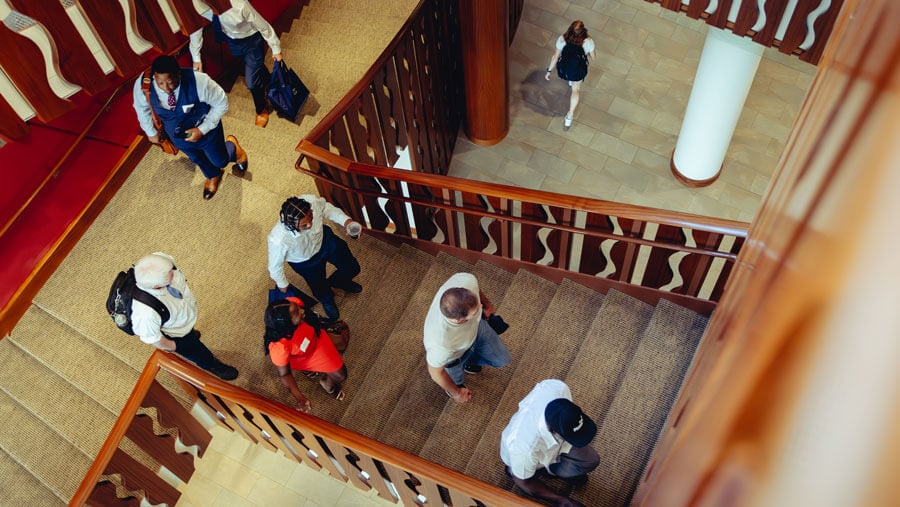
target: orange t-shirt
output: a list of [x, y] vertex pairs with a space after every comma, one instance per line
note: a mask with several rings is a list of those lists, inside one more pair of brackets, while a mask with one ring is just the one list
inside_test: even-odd
[[268, 347], [271, 360], [277, 366], [284, 366], [289, 364], [293, 370], [321, 372], [328, 373], [340, 369], [344, 364], [342, 359], [325, 330], [321, 329], [317, 338], [314, 334], [314, 329], [307, 322], [301, 322], [294, 332], [290, 339], [284, 338], [276, 342], [270, 343]]

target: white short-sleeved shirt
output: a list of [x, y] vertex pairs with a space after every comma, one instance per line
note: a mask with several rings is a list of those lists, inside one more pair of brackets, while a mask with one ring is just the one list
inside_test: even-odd
[[158, 342], [163, 336], [176, 337], [183, 337], [192, 330], [197, 320], [198, 314], [198, 306], [196, 298], [187, 284], [184, 275], [180, 270], [176, 269], [173, 275], [171, 286], [181, 292], [182, 298], [177, 298], [164, 289], [150, 289], [146, 291], [161, 301], [169, 311], [170, 317], [166, 323], [162, 324], [160, 315], [152, 308], [136, 300], [132, 301], [132, 328], [135, 334], [145, 343], [152, 344]]
[[558, 460], [560, 454], [568, 452], [572, 449], [572, 445], [550, 431], [544, 415], [546, 407], [551, 401], [562, 398], [571, 400], [571, 393], [569, 387], [559, 379], [548, 379], [538, 383], [533, 389], [519, 404], [519, 408], [501, 434], [500, 455], [503, 462], [507, 465], [514, 476], [524, 480], [531, 478], [540, 467], [547, 468]]
[[[589, 37], [583, 41], [582, 48], [586, 55], [589, 55], [595, 51], [595, 45], [593, 39]], [[561, 34], [558, 38], [556, 42], [556, 48], [561, 51], [565, 47], [566, 43], [564, 38]]]
[[430, 307], [424, 323], [424, 344], [426, 351], [426, 362], [433, 367], [441, 367], [462, 356], [464, 352], [470, 348], [476, 339], [480, 315], [461, 324], [456, 324], [449, 321], [440, 311], [440, 298], [446, 290], [459, 287], [464, 288], [473, 293], [478, 301], [478, 307], [476, 311], [480, 314], [481, 307], [479, 285], [475, 276], [469, 273], [456, 273], [447, 280], [436, 293]]

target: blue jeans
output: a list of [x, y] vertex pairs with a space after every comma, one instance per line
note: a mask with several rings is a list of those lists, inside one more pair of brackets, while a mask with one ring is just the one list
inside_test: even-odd
[[224, 131], [221, 122], [197, 142], [188, 142], [177, 138], [174, 143], [192, 162], [198, 166], [205, 177], [209, 179], [221, 176], [228, 163], [236, 161], [236, 152], [234, 143], [224, 141]]
[[444, 367], [446, 371], [455, 384], [460, 385], [464, 383], [464, 366], [484, 366], [501, 367], [507, 365], [511, 360], [511, 355], [497, 333], [491, 328], [486, 319], [480, 319], [475, 342], [461, 357], [458, 364], [452, 367]]
[[245, 69], [245, 83], [253, 98], [257, 114], [261, 113], [266, 106], [265, 97], [269, 79], [269, 73], [264, 64], [266, 50], [262, 35], [258, 32], [251, 36], [243, 39], [226, 39], [231, 53], [236, 57], [243, 58]]
[[[307, 260], [299, 263], [288, 263], [295, 272], [302, 276], [312, 290], [314, 297], [323, 303], [334, 304], [334, 297], [331, 287], [336, 286], [340, 287], [353, 279], [360, 271], [360, 265], [353, 255], [345, 241], [334, 234], [330, 227], [323, 225], [323, 236], [321, 248], [314, 256]], [[327, 280], [325, 276], [327, 263], [334, 265], [336, 270]]]
[[600, 459], [598, 454], [594, 448], [589, 445], [584, 447], [573, 447], [568, 453], [564, 453], [559, 456], [559, 461], [550, 465], [549, 470], [553, 475], [563, 478], [572, 478], [587, 474], [595, 469], [599, 464]]

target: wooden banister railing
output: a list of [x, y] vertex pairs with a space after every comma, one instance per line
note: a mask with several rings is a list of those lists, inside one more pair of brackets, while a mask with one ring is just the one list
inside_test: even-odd
[[189, 394], [223, 427], [271, 451], [281, 450], [285, 457], [317, 469], [324, 468], [335, 478], [366, 491], [374, 488], [383, 499], [411, 507], [424, 505], [538, 505], [524, 498], [431, 462], [223, 382], [172, 354], [156, 350], [150, 358], [133, 392], [108, 438], [69, 505], [78, 506], [94, 503], [115, 504], [117, 500], [114, 487], [105, 478], [119, 473], [126, 491], [142, 489], [150, 501], [176, 504], [179, 493], [144, 465], [136, 462], [118, 448], [123, 436], [127, 435], [186, 483], [193, 470], [192, 457], [156, 447], [149, 449], [144, 447], [152, 432], [133, 429], [139, 407], [155, 407], [160, 421], [177, 428], [180, 439], [187, 445], [198, 445], [201, 457], [210, 440], [209, 433], [155, 380], [160, 369], [176, 377]]
[[[525, 262], [710, 301], [718, 301], [746, 234], [748, 225], [743, 223], [449, 177], [447, 172], [459, 124], [461, 83], [454, 28], [458, 24], [457, 13], [443, 1], [423, 0], [398, 34], [356, 86], [296, 147], [301, 154], [296, 167], [316, 177], [318, 192], [373, 230]], [[403, 149], [409, 154], [412, 171], [393, 170]], [[518, 0], [510, 0], [510, 23], [516, 15]], [[423, 96], [430, 105], [442, 103], [440, 110], [421, 106]], [[428, 25], [433, 31], [421, 32]]]

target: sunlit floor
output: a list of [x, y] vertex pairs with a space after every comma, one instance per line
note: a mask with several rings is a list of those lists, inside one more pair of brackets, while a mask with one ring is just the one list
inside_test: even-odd
[[[642, 0], [590, 0], [570, 2], [527, 0], [522, 20], [510, 50], [511, 125], [508, 136], [495, 147], [479, 147], [461, 137], [455, 149], [449, 175], [749, 222], [753, 219], [817, 67], [766, 48], [718, 180], [705, 188], [689, 188], [676, 181], [670, 171], [670, 162], [704, 42], [707, 25]], [[544, 77], [557, 38], [575, 18], [583, 20], [597, 46], [596, 58], [583, 85], [572, 129], [563, 132], [563, 117], [568, 108], [569, 85], [554, 75], [548, 83]]]

